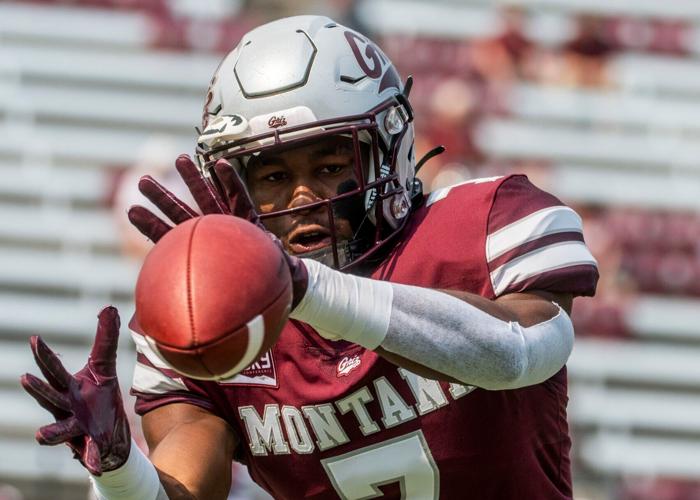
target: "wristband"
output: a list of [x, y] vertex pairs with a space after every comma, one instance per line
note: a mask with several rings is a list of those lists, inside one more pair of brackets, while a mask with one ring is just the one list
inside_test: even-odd
[[372, 350], [377, 348], [383, 341], [388, 331], [393, 299], [393, 290], [390, 283], [346, 274], [332, 269], [316, 261], [304, 258], [303, 261], [308, 271], [308, 285], [306, 293], [301, 301], [289, 317], [307, 323], [317, 330], [322, 336], [334, 340], [341, 338]]
[[120, 467], [112, 471], [105, 472], [100, 476], [90, 476], [91, 481], [98, 500], [155, 500], [165, 498], [156, 468], [143, 453], [132, 439], [130, 451], [127, 461]]

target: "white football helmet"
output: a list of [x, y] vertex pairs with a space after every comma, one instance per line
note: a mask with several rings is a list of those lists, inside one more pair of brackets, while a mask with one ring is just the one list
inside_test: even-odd
[[[363, 35], [322, 16], [298, 16], [278, 20], [259, 27], [244, 35], [237, 47], [224, 58], [212, 78], [206, 100], [197, 151], [200, 165], [205, 174], [216, 178], [213, 166], [218, 159], [225, 158], [245, 177], [245, 166], [250, 156], [272, 148], [300, 144], [324, 137], [341, 135], [354, 140], [356, 185], [336, 196], [312, 204], [327, 207], [332, 237], [332, 260], [337, 268], [345, 268], [363, 260], [393, 239], [408, 219], [413, 200], [422, 194], [420, 184], [415, 178], [413, 114], [408, 98], [410, 80], [404, 85], [391, 61], [378, 47]], [[362, 241], [340, 242], [335, 234], [333, 211], [335, 202], [350, 196], [363, 200], [366, 217], [374, 227], [371, 237]], [[311, 204], [303, 207], [263, 214], [261, 218], [285, 216], [299, 210], [309, 210]], [[370, 157], [364, 161], [359, 156], [361, 143]]]

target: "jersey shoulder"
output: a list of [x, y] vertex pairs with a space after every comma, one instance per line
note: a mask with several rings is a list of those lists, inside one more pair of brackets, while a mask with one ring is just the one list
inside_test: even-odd
[[425, 197], [421, 205], [416, 208], [402, 234], [401, 241], [373, 274], [374, 278], [400, 283], [432, 288], [461, 290], [488, 296], [489, 291], [483, 287], [487, 280], [487, 270], [484, 264], [483, 246], [485, 239], [483, 228], [496, 187], [502, 181], [501, 176], [483, 179], [476, 179], [434, 191]]
[[423, 210], [428, 211], [434, 205], [440, 202], [439, 206], [450, 209], [455, 208], [463, 208], [468, 199], [471, 208], [478, 204], [488, 209], [495, 193], [503, 182], [507, 181], [510, 178], [506, 176], [494, 176], [492, 177], [476, 178], [438, 189], [428, 194], [424, 204], [419, 210]]
[[495, 295], [532, 290], [546, 290], [552, 292], [589, 296], [594, 294], [598, 278], [597, 262], [585, 244], [582, 219], [574, 210], [563, 203], [555, 196], [538, 188], [523, 175], [514, 175], [503, 180], [495, 192], [486, 223], [485, 255], [489, 270], [489, 276]]
[[598, 276], [596, 262], [586, 247], [583, 238], [582, 222], [577, 213], [554, 196], [536, 187], [523, 174], [475, 179], [434, 191], [427, 196], [422, 206], [417, 209], [393, 264], [397, 281], [410, 283], [410, 278], [416, 278], [416, 285], [448, 288], [457, 286], [461, 289], [492, 298], [508, 293], [537, 289], [580, 295], [593, 295]]
[[215, 410], [215, 406], [206, 387], [209, 382], [197, 381], [182, 376], [170, 368], [167, 364], [149, 344], [144, 334], [133, 316], [128, 326], [136, 348], [136, 358], [130, 394], [136, 398], [135, 405], [135, 410], [138, 415], [142, 415], [162, 406], [175, 403], [185, 403], [195, 405], [212, 412]]

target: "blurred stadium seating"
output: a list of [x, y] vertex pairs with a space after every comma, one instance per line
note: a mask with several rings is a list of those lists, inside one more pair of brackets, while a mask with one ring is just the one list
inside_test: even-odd
[[[444, 142], [449, 151], [422, 172], [426, 186], [440, 186], [440, 172], [456, 168], [457, 175], [484, 176], [524, 170], [534, 182], [574, 205], [584, 217], [587, 241], [601, 264], [602, 277], [597, 298], [577, 300], [574, 317], [579, 337], [569, 367], [571, 386], [570, 414], [575, 438], [574, 458], [579, 498], [684, 500], [700, 498], [700, 142], [700, 3], [694, 0], [659, 2], [655, 0], [517, 0], [493, 3], [482, 0], [365, 0], [338, 14], [359, 23], [382, 44], [404, 75], [412, 73], [416, 79], [412, 99], [418, 111], [419, 150]], [[249, 26], [273, 16], [318, 7], [310, 1], [264, 1], [260, 10], [240, 1], [198, 2], [158, 0], [68, 0], [0, 3], [0, 403], [0, 481], [19, 486], [28, 498], [76, 498], [86, 492], [85, 475], [64, 449], [40, 450], [32, 440], [33, 430], [49, 418], [19, 390], [18, 375], [33, 368], [27, 336], [40, 332], [62, 355], [70, 369], [79, 368], [92, 334], [96, 312], [104, 303], [117, 303], [126, 319], [132, 310], [131, 291], [139, 263], [122, 256], [120, 231], [111, 206], [119, 174], [139, 160], [139, 152], [154, 134], [167, 135], [182, 152], [191, 152], [207, 83], [221, 56]], [[122, 385], [128, 387], [132, 346], [124, 335], [120, 355]]]

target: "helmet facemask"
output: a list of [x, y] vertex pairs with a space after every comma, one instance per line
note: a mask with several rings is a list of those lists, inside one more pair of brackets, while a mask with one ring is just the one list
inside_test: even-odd
[[238, 172], [244, 181], [248, 182], [248, 168], [267, 156], [341, 139], [347, 143], [346, 149], [352, 150], [350, 166], [353, 175], [340, 183], [334, 193], [328, 193], [300, 206], [277, 206], [274, 210], [260, 209], [261, 220], [273, 232], [284, 221], [289, 226], [289, 219], [302, 218], [311, 211], [318, 217], [323, 216], [322, 226], [329, 230], [330, 245], [302, 253], [303, 245], [295, 244], [293, 252], [299, 256], [313, 258], [338, 269], [347, 269], [364, 261], [389, 242], [403, 227], [410, 209], [411, 187], [403, 186], [396, 171], [398, 155], [413, 153], [404, 151], [406, 134], [411, 134], [410, 141], [412, 150], [412, 116], [406, 101], [393, 96], [367, 112], [359, 115], [314, 121], [300, 125], [275, 127], [268, 132], [237, 138], [230, 135], [217, 140], [216, 135], [222, 129], [221, 122], [215, 122], [201, 134], [198, 155], [203, 172], [219, 185], [213, 166], [220, 159], [226, 159]]

